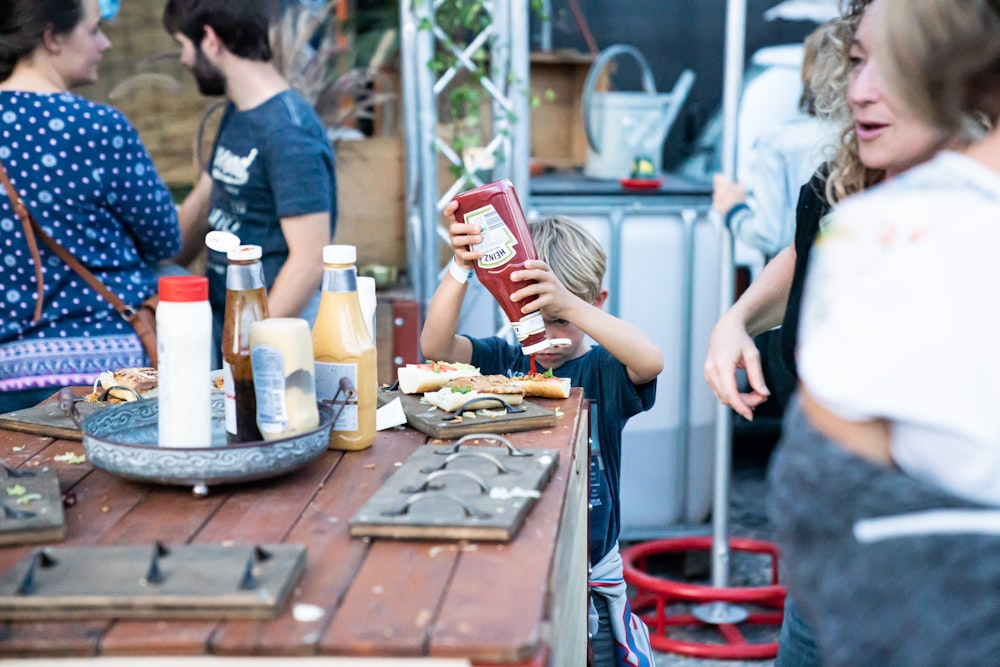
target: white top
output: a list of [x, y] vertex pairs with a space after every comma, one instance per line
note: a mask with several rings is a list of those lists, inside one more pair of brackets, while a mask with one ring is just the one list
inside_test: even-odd
[[892, 424], [891, 452], [899, 467], [912, 476], [941, 487], [955, 495], [991, 505], [1000, 505], [1000, 356], [995, 352], [1000, 338], [1000, 297], [998, 293], [998, 253], [1000, 249], [1000, 175], [963, 155], [945, 151], [931, 161], [839, 206], [823, 226], [813, 251], [803, 301], [797, 360], [801, 380], [820, 403], [845, 419], [887, 418]]

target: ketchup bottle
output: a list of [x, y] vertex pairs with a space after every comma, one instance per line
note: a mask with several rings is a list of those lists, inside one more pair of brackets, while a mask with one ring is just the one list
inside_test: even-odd
[[523, 268], [526, 260], [537, 259], [537, 253], [521, 206], [513, 185], [507, 178], [459, 194], [455, 197], [458, 207], [455, 214], [458, 221], [479, 227], [483, 238], [481, 242], [472, 246], [472, 250], [482, 252], [483, 256], [477, 260], [474, 267], [478, 279], [488, 290], [500, 305], [513, 327], [524, 354], [534, 354], [558, 344], [546, 338], [543, 319], [540, 310], [525, 315], [520, 310], [534, 299], [514, 303], [510, 299], [511, 293], [525, 286], [530, 282], [515, 283], [509, 278], [512, 272]]

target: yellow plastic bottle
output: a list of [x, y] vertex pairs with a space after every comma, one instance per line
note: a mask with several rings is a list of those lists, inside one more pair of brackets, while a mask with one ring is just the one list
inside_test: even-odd
[[375, 345], [363, 316], [357, 291], [356, 247], [347, 245], [328, 245], [323, 250], [324, 272], [320, 306], [312, 332], [313, 349], [316, 371], [316, 388], [317, 400], [331, 403], [336, 419], [330, 434], [330, 449], [359, 450], [371, 446], [375, 439], [377, 376], [377, 357]]

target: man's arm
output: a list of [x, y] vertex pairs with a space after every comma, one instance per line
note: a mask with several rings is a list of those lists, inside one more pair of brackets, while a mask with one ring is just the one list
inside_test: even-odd
[[181, 250], [174, 260], [182, 266], [186, 266], [196, 259], [205, 247], [204, 242], [205, 236], [210, 230], [208, 219], [210, 207], [210, 198], [213, 182], [211, 176], [206, 173], [202, 173], [191, 192], [187, 196], [178, 211], [182, 242]]
[[289, 250], [288, 257], [275, 279], [269, 292], [268, 305], [270, 317], [299, 317], [319, 287], [322, 279], [323, 267], [322, 254], [324, 246], [330, 244], [330, 217], [328, 212], [281, 218], [280, 226]]

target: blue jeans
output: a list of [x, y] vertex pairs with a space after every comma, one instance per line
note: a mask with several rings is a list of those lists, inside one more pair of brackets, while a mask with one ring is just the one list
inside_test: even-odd
[[780, 631], [778, 653], [773, 667], [822, 667], [812, 630], [796, 608], [791, 597], [786, 597], [783, 620]]

